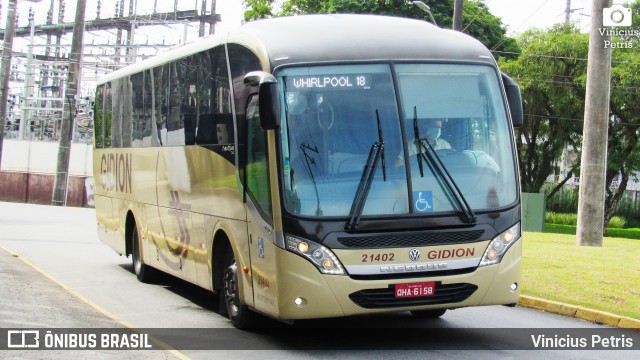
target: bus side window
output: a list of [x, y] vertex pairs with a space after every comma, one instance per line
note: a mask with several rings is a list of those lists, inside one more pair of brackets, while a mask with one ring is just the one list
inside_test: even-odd
[[247, 136], [246, 140], [247, 148], [247, 154], [245, 174], [246, 178], [246, 191], [256, 205], [266, 221], [271, 217], [271, 208], [269, 180], [269, 173], [267, 153], [267, 140], [265, 131], [261, 127], [258, 108], [258, 96], [254, 95], [249, 99], [246, 112], [247, 124]]
[[103, 148], [107, 147], [105, 143], [106, 119], [104, 107], [104, 99], [106, 84], [98, 85], [95, 97], [94, 110], [94, 138], [95, 136], [94, 146], [96, 149]]
[[196, 143], [202, 145], [215, 145], [234, 144], [233, 119], [231, 112], [231, 104], [229, 79], [226, 62], [224, 47], [220, 46], [198, 55], [200, 57], [198, 73], [198, 83], [201, 86], [197, 86], [198, 102]]
[[132, 97], [131, 95], [132, 103], [132, 138], [131, 147], [143, 147], [143, 141], [145, 125], [144, 108], [144, 77], [142, 72], [131, 75]]

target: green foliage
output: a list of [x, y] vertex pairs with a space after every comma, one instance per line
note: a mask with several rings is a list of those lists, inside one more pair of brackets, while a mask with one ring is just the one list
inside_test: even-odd
[[313, 14], [334, 13], [334, 1], [332, 0], [319, 1], [315, 0], [289, 0], [284, 2], [280, 16], [287, 16], [305, 14]]
[[548, 223], [545, 223], [545, 226], [544, 233], [563, 234], [572, 235], [576, 235], [576, 226], [574, 225], [564, 225]]
[[[285, 16], [305, 14], [338, 13], [367, 14], [376, 14], [412, 18], [430, 21], [430, 16], [415, 6], [406, 3], [402, 0], [284, 0], [281, 11], [277, 16]], [[491, 50], [496, 50], [496, 57], [506, 56], [512, 58], [520, 51], [515, 39], [506, 36], [506, 28], [502, 23], [501, 19], [491, 14], [486, 6], [481, 2], [467, 0], [464, 5], [463, 14], [463, 31], [478, 39]], [[437, 24], [443, 28], [452, 28], [453, 0], [426, 0]], [[273, 9], [273, 0], [246, 0], [245, 4], [249, 7], [245, 15], [246, 20], [264, 17], [255, 14], [267, 14], [264, 9], [256, 7], [267, 4]], [[267, 15], [273, 15], [272, 9]], [[255, 5], [256, 9], [250, 8]]]
[[[633, 48], [623, 49], [614, 49], [612, 57], [611, 87], [610, 100], [610, 111], [612, 120], [608, 127], [608, 144], [606, 182], [605, 217], [605, 224], [618, 209], [628, 182], [636, 171], [640, 171], [640, 104], [638, 100], [640, 93], [639, 85], [640, 81], [640, 41], [636, 35], [628, 38], [614, 38], [613, 41], [628, 41], [634, 44]], [[631, 5], [634, 10], [634, 20], [640, 21], [640, 0]], [[637, 212], [635, 216], [626, 218], [637, 221]], [[617, 186], [611, 186], [615, 180]]]
[[562, 24], [554, 27], [548, 31], [533, 29], [526, 31], [519, 37], [518, 41], [523, 50], [518, 59], [500, 61], [501, 69], [520, 84], [523, 96], [525, 118], [524, 125], [516, 130], [516, 140], [518, 150], [522, 190], [526, 192], [540, 192], [547, 179], [555, 170], [554, 164], [559, 160], [564, 149], [568, 147], [578, 149], [581, 143], [582, 123], [574, 120], [583, 118], [585, 89], [586, 61], [588, 50], [588, 35], [580, 33], [576, 27]]
[[[576, 214], [578, 210], [579, 189], [572, 187], [563, 187], [552, 197], [547, 197], [546, 202], [546, 211], [547, 223], [560, 224], [571, 224], [575, 225], [575, 221], [570, 222], [558, 220], [555, 218], [550, 219], [551, 214], [558, 213], [563, 215], [572, 214]], [[613, 211], [613, 215], [610, 220], [606, 228], [640, 227], [640, 219], [637, 214], [640, 214], [640, 201], [636, 201], [632, 198], [624, 196]], [[546, 184], [544, 191], [548, 194], [552, 186]]]
[[[640, 228], [608, 228], [606, 236], [614, 238], [622, 238], [627, 239], [640, 240]], [[545, 226], [545, 233], [561, 234], [576, 235], [576, 225], [565, 225], [546, 223]]]
[[625, 219], [619, 216], [613, 216], [609, 222], [608, 225], [608, 229], [622, 229], [626, 227], [626, 224]]
[[577, 215], [573, 213], [563, 213], [545, 212], [545, 223], [555, 224], [562, 225], [571, 225], [575, 226], [577, 223]]
[[640, 240], [640, 228], [625, 228], [627, 229], [619, 228], [610, 228], [608, 229], [607, 230], [607, 236], [609, 237], [622, 238], [629, 239]]
[[[564, 213], [546, 212], [545, 215], [545, 224], [567, 225], [576, 226], [577, 224], [577, 214], [573, 213]], [[609, 223], [608, 229], [623, 229], [626, 225], [625, 219], [619, 216], [614, 216]]]
[[635, 201], [630, 198], [623, 198], [618, 205], [615, 214], [624, 218], [627, 226], [632, 228], [636, 228], [640, 227], [640, 201]]
[[244, 13], [244, 20], [247, 21], [267, 18], [273, 16], [272, 8], [275, 0], [244, 0], [244, 4], [247, 9]]
[[[552, 197], [546, 197], [546, 210], [550, 212], [565, 213], [577, 213], [578, 207], [578, 202], [579, 192], [578, 188], [570, 187], [563, 187]], [[551, 189], [549, 185], [544, 190], [547, 195]]]

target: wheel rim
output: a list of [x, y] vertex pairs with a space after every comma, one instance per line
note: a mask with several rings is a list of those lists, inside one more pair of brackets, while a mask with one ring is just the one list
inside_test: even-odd
[[235, 259], [232, 259], [233, 262], [228, 266], [224, 273], [224, 294], [226, 306], [230, 317], [231, 318], [235, 317], [238, 313], [239, 309], [238, 304], [237, 274], [237, 268], [236, 264]]
[[134, 256], [134, 270], [136, 274], [140, 274], [141, 269], [142, 265], [141, 260], [140, 262], [139, 256], [140, 255], [136, 254]]

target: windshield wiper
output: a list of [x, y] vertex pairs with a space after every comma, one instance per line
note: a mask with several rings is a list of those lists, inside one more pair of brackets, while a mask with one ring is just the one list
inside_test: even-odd
[[[413, 121], [414, 133], [416, 145], [418, 145], [418, 150], [422, 149], [421, 148], [421, 147], [418, 143], [420, 137], [418, 125], [417, 111], [417, 107], [415, 105], [414, 107], [414, 117]], [[418, 163], [418, 165], [421, 177], [424, 177], [424, 172], [422, 160], [422, 157], [418, 155], [417, 159]], [[420, 153], [420, 151], [417, 152]]]
[[[455, 200], [462, 213], [462, 220], [471, 224], [476, 223], [477, 219], [475, 214], [451, 175], [448, 171], [428, 140], [428, 139], [420, 137], [419, 130], [417, 124], [417, 111], [415, 106], [414, 108], [414, 130], [416, 138], [415, 141], [419, 144], [418, 160], [421, 176], [424, 176], [423, 171], [422, 160], [423, 160], [432, 167], [436, 175], [445, 185]], [[419, 150], [424, 149], [424, 152]]]
[[382, 158], [383, 180], [386, 181], [386, 165], [384, 153], [384, 142], [381, 123], [378, 110], [376, 110], [376, 117], [378, 128], [378, 141], [375, 141], [372, 145], [366, 162], [360, 180], [352, 205], [349, 216], [351, 216], [345, 227], [346, 230], [354, 230], [359, 223], [369, 191], [370, 190], [378, 163]]
[[314, 175], [310, 165], [317, 166], [315, 159], [308, 154], [307, 150], [317, 153], [319, 152], [316, 146], [312, 147], [303, 142], [302, 142], [299, 147], [303, 155], [305, 161], [306, 167], [313, 183], [314, 188], [317, 200], [316, 216], [322, 216], [323, 212], [320, 205], [320, 199], [318, 190]]

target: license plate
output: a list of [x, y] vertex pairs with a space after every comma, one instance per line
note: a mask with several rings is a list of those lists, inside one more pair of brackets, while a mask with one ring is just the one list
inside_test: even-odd
[[395, 298], [405, 298], [420, 297], [433, 296], [435, 293], [435, 282], [421, 282], [417, 283], [395, 284]]

